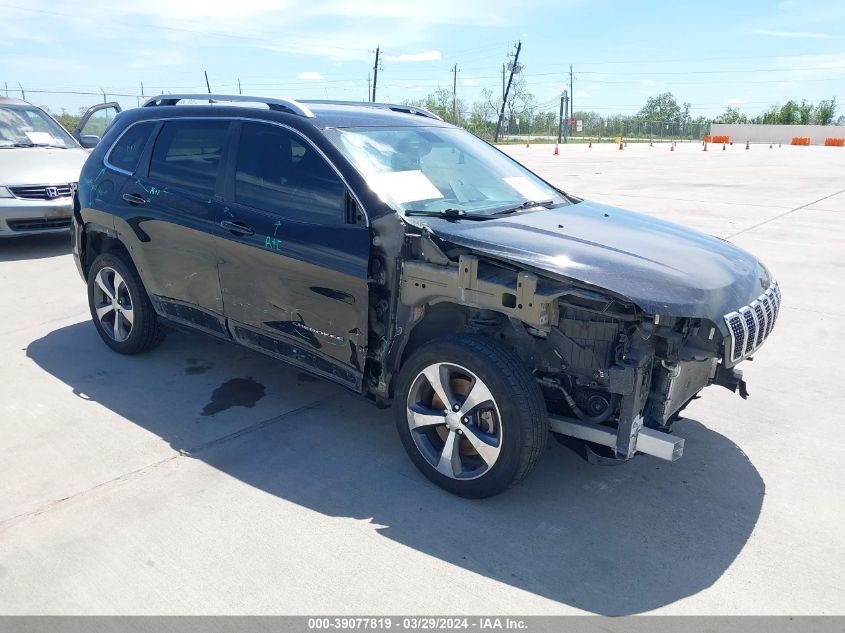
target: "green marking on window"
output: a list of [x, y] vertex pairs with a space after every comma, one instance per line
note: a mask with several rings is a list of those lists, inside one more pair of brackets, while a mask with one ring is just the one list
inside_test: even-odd
[[268, 236], [265, 239], [265, 248], [269, 250], [277, 251], [281, 251], [281, 240]]

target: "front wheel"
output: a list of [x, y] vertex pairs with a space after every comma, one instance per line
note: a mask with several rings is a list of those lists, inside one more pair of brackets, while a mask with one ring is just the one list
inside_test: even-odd
[[548, 435], [547, 411], [539, 386], [521, 360], [510, 350], [484, 337], [475, 335], [456, 335], [431, 341], [420, 348], [407, 360], [400, 373], [395, 402], [397, 428], [404, 446], [413, 462], [428, 479], [450, 492], [464, 497], [479, 498], [493, 496], [521, 480], [532, 470], [546, 446]]

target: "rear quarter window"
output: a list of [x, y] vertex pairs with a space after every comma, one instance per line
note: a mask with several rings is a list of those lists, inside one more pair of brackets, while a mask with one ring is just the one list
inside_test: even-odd
[[137, 169], [140, 158], [155, 126], [155, 122], [143, 122], [130, 127], [119, 139], [108, 154], [107, 161], [111, 166], [132, 173]]

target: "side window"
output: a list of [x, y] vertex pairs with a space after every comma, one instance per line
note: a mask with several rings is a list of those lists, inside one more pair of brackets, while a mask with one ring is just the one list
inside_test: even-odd
[[243, 122], [238, 149], [235, 176], [235, 202], [294, 220], [316, 223], [341, 223], [343, 216], [346, 188], [336, 173], [317, 150], [298, 136], [280, 127], [266, 124]]
[[165, 123], [155, 142], [150, 164], [150, 179], [162, 184], [169, 184], [203, 195], [213, 195], [229, 122], [218, 120], [174, 120]]
[[114, 167], [134, 173], [138, 165], [139, 160], [148, 139], [156, 124], [152, 122], [144, 122], [135, 125], [125, 132], [112, 148], [106, 160]]

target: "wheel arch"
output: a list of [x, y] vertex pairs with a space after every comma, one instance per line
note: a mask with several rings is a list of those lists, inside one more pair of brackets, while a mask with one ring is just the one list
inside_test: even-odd
[[83, 234], [84, 240], [84, 246], [82, 256], [80, 259], [84, 276], [87, 280], [91, 266], [96, 258], [100, 255], [106, 253], [110, 253], [123, 252], [132, 262], [132, 259], [128, 248], [113, 231], [101, 226], [90, 223], [85, 226]]
[[394, 396], [395, 380], [405, 364], [414, 353], [428, 342], [445, 336], [465, 334], [482, 336], [508, 349], [527, 364], [527, 359], [518, 345], [520, 334], [517, 327], [522, 322], [516, 321], [504, 312], [467, 306], [451, 301], [444, 300], [436, 302], [428, 303], [415, 307], [422, 313], [415, 319], [411, 316], [404, 330], [392, 367], [390, 395]]

